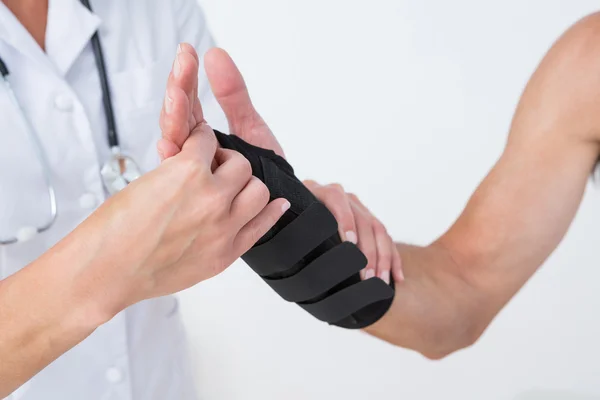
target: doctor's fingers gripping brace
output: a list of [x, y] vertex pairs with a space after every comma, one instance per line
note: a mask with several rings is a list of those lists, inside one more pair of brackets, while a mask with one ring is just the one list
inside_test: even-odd
[[389, 285], [377, 277], [362, 281], [359, 273], [367, 264], [367, 259], [354, 244], [341, 241], [336, 220], [332, 214], [296, 177], [293, 169], [284, 159], [273, 152], [251, 145], [238, 137], [215, 131], [216, 136], [222, 147], [238, 151], [250, 161], [254, 175], [263, 181], [270, 191], [271, 199], [283, 197], [290, 201], [291, 207], [271, 230], [249, 251], [241, 257], [268, 285], [287, 301], [294, 302], [319, 320], [348, 329], [358, 329], [366, 327], [378, 321], [388, 310], [395, 294], [393, 284]]

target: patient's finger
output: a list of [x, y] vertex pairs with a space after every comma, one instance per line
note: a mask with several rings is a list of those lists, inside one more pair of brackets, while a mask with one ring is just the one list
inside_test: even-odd
[[373, 226], [377, 248], [377, 268], [376, 275], [389, 285], [392, 265], [392, 259], [394, 247], [394, 244], [387, 231], [383, 225], [378, 220], [374, 218]]
[[212, 90], [216, 98], [228, 119], [230, 131], [253, 145], [272, 150], [277, 154], [284, 157], [284, 152], [274, 135], [264, 121], [257, 112], [252, 103], [244, 80], [239, 70], [229, 55], [222, 49], [215, 48], [208, 51], [204, 57], [205, 70]]
[[[189, 136], [191, 130], [188, 122], [189, 114], [189, 101], [185, 92], [180, 88], [174, 85], [170, 85], [167, 89], [159, 122], [162, 134], [162, 138], [159, 151], [163, 160], [178, 154], [185, 141]], [[169, 142], [172, 144], [165, 144]]]
[[367, 265], [360, 274], [365, 279], [370, 279], [376, 275], [377, 259], [377, 244], [375, 238], [375, 233], [373, 227], [373, 222], [371, 216], [359, 207], [355, 202], [351, 201], [351, 205], [356, 223], [358, 239], [358, 247], [366, 257], [368, 261]]
[[332, 213], [338, 223], [339, 234], [343, 241], [348, 241], [357, 245], [356, 225], [354, 215], [351, 208], [349, 198], [341, 185], [337, 184], [322, 186], [312, 180], [308, 180], [303, 183]]
[[[189, 45], [183, 44], [178, 47], [178, 51], [170, 74], [168, 79], [165, 100], [161, 111], [160, 124], [164, 139], [171, 141], [180, 149], [194, 127], [203, 120], [197, 120], [197, 116], [203, 119], [200, 104], [196, 104], [198, 79], [198, 60], [194, 49]], [[182, 93], [185, 98], [185, 102], [181, 98]]]
[[182, 53], [186, 53], [192, 56], [195, 61], [195, 66], [192, 84], [188, 85], [189, 82], [181, 83], [182, 87], [188, 96], [190, 108], [190, 125], [193, 126], [203, 121], [204, 118], [200, 102], [198, 98], [198, 74], [200, 66], [198, 54], [193, 46], [187, 43], [181, 43], [180, 48]]

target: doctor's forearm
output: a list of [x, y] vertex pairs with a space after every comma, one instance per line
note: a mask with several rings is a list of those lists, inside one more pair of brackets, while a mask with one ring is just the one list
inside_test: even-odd
[[81, 263], [84, 248], [73, 240], [69, 242], [62, 242], [39, 259], [20, 271], [1, 282], [0, 289], [0, 399], [5, 397], [54, 360], [91, 334], [95, 328], [106, 320], [107, 315], [103, 315], [91, 295], [79, 289], [77, 274], [86, 267]]
[[[4, 396], [22, 384], [59, 356], [89, 335], [99, 326], [127, 307], [143, 300], [172, 294], [188, 288], [221, 272], [243, 254], [279, 220], [289, 207], [289, 202], [280, 198], [269, 203], [269, 191], [260, 181], [252, 179], [251, 169], [241, 154], [218, 149], [214, 132], [205, 124], [199, 124], [178, 154], [165, 161], [156, 169], [146, 174], [106, 201], [70, 234], [39, 259], [2, 282], [0, 289], [0, 395]], [[222, 164], [213, 171], [211, 164], [216, 157]]]

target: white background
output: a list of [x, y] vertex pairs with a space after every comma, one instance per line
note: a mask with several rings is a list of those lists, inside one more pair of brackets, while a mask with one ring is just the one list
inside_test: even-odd
[[[300, 177], [327, 182], [337, 181], [358, 195], [385, 222], [396, 240], [425, 245], [442, 233], [457, 217], [469, 196], [503, 150], [511, 117], [525, 83], [550, 45], [569, 25], [598, 6], [593, 0], [507, 0], [500, 2], [465, 0], [369, 0], [201, 0], [218, 43], [232, 54], [245, 75], [256, 105], [280, 139]], [[182, 294], [182, 307], [192, 342], [200, 391], [205, 399], [234, 400], [361, 399], [564, 399], [575, 400], [600, 399], [600, 193], [591, 186], [569, 234], [551, 259], [495, 321], [475, 347], [434, 363], [412, 352], [393, 347], [361, 333], [326, 327], [297, 308], [282, 301], [240, 261], [219, 277]]]

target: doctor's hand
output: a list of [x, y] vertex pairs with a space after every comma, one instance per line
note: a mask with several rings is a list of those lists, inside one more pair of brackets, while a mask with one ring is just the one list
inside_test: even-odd
[[269, 203], [269, 193], [264, 184], [252, 176], [249, 162], [237, 152], [218, 148], [214, 133], [206, 123], [199, 123], [193, 130], [179, 152], [108, 200], [63, 240], [30, 265], [0, 282], [0, 399], [4, 397], [127, 307], [142, 300], [178, 292], [219, 273], [253, 246], [279, 219], [290, 206], [286, 200], [278, 199]]
[[[208, 51], [204, 57], [204, 67], [214, 95], [226, 115], [231, 133], [256, 146], [272, 150], [280, 156], [284, 156], [283, 150], [270, 129], [255, 109], [251, 101], [247, 87], [239, 70], [229, 55], [222, 49], [215, 48]], [[158, 144], [158, 150], [163, 160], [178, 153], [194, 125], [204, 121], [202, 110], [198, 97], [198, 73], [200, 66], [198, 55], [192, 46], [188, 44], [180, 44], [168, 81], [164, 104], [160, 119], [163, 137]]]
[[144, 299], [178, 292], [221, 272], [244, 253], [277, 222], [290, 205], [283, 198], [269, 203], [269, 192], [262, 182], [252, 176], [249, 162], [237, 152], [219, 148], [213, 131], [206, 123], [200, 123], [194, 129], [179, 154], [165, 161], [160, 167], [136, 181], [100, 208], [75, 234], [83, 237], [94, 235], [100, 225], [106, 229], [102, 239], [89, 250], [93, 255], [88, 271], [89, 291], [100, 290], [111, 294], [106, 297], [114, 300], [111, 310], [117, 312], [129, 305]]
[[346, 193], [340, 184], [332, 184], [323, 186], [312, 180], [308, 180], [303, 182], [319, 200], [325, 204], [335, 217], [338, 223], [340, 236], [345, 240], [355, 243], [367, 258], [368, 263], [361, 273], [362, 279], [368, 279], [376, 276], [389, 283], [392, 275], [396, 282], [404, 281], [401, 258], [396, 245], [384, 226], [362, 203], [355, 194]]

